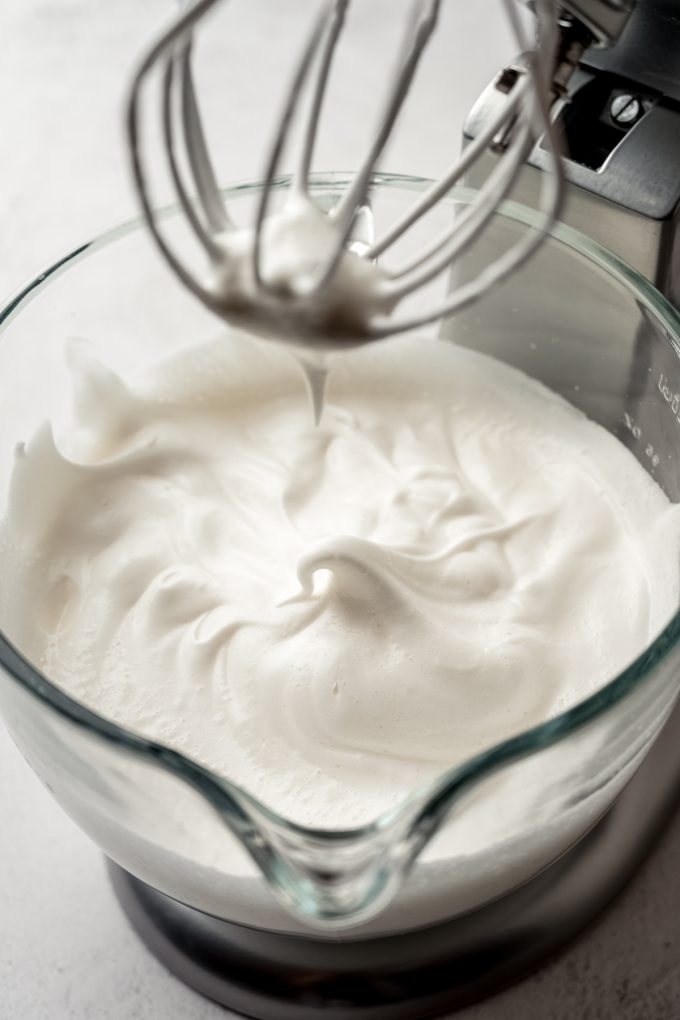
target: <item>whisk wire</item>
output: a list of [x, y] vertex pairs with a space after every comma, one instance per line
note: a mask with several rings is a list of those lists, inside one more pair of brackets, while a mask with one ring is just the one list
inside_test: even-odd
[[[563, 191], [558, 141], [551, 119], [549, 99], [558, 38], [555, 0], [534, 0], [537, 29], [536, 48], [528, 45], [525, 30], [511, 0], [502, 0], [515, 41], [525, 52], [525, 67], [493, 118], [448, 170], [379, 241], [371, 235], [355, 245], [351, 241], [360, 209], [365, 212], [377, 162], [389, 140], [421, 60], [437, 24], [442, 0], [412, 0], [410, 21], [375, 136], [360, 167], [340, 202], [328, 215], [333, 221], [332, 243], [319, 253], [315, 268], [280, 291], [262, 277], [263, 234], [277, 174], [293, 120], [314, 63], [318, 61], [294, 184], [296, 192], [309, 194], [309, 174], [332, 63], [345, 23], [350, 0], [326, 0], [298, 60], [266, 163], [265, 178], [256, 208], [252, 248], [248, 253], [253, 288], [244, 297], [246, 307], [259, 308], [266, 291], [265, 313], [276, 323], [283, 313], [289, 328], [299, 320], [304, 327], [305, 297], [320, 293], [329, 284], [348, 248], [359, 258], [374, 260], [402, 238], [465, 174], [482, 154], [496, 148], [502, 133], [504, 142], [496, 165], [470, 205], [451, 226], [406, 265], [390, 272], [383, 268], [384, 282], [380, 285], [384, 314], [372, 310], [361, 328], [364, 339], [376, 339], [425, 325], [462, 309], [513, 272], [532, 255], [559, 214]], [[134, 176], [144, 216], [163, 255], [182, 282], [205, 304], [227, 316], [224, 300], [185, 266], [162, 234], [151, 200], [140, 134], [140, 93], [154, 65], [162, 64], [162, 128], [170, 174], [181, 207], [207, 258], [228, 264], [230, 219], [220, 195], [202, 124], [192, 72], [192, 36], [195, 25], [219, 0], [195, 0], [149, 50], [133, 79], [128, 108], [127, 127]], [[419, 314], [398, 316], [394, 311], [399, 302], [439, 276], [473, 245], [509, 193], [532, 144], [542, 135], [551, 173], [542, 175], [540, 206], [541, 222], [491, 261], [474, 280], [454, 285], [446, 301]], [[184, 167], [178, 158], [180, 140], [186, 150]], [[192, 181], [197, 196], [190, 195], [185, 176]], [[318, 323], [316, 310], [309, 323]]]
[[421, 58], [436, 27], [441, 0], [416, 0], [411, 9], [410, 21], [400, 57], [397, 71], [393, 78], [384, 110], [373, 142], [369, 151], [346, 193], [331, 214], [339, 223], [336, 246], [326, 266], [306, 288], [306, 292], [310, 294], [322, 288], [334, 273], [341, 258], [351, 232], [356, 210], [365, 204], [375, 167], [390, 137], [411, 85]]
[[434, 183], [416, 202], [413, 207], [384, 234], [366, 253], [366, 257], [373, 259], [378, 258], [402, 237], [411, 227], [437, 204], [463, 177], [477, 160], [487, 149], [498, 132], [525, 96], [528, 83], [526, 77], [519, 77], [507, 97], [507, 104], [500, 107], [496, 114], [473, 141], [465, 147], [460, 157], [450, 168], [442, 179]]
[[275, 136], [266, 162], [264, 182], [257, 206], [254, 241], [252, 257], [252, 272], [256, 288], [262, 290], [269, 289], [267, 282], [262, 278], [261, 265], [262, 231], [269, 207], [274, 180], [278, 170], [285, 143], [296, 109], [297, 103], [307, 78], [320, 42], [335, 12], [337, 0], [325, 3], [322, 13], [317, 17], [294, 74]]
[[515, 181], [517, 167], [523, 162], [530, 150], [533, 139], [530, 124], [525, 123], [515, 132], [504, 160], [498, 162], [478, 192], [479, 201], [468, 205], [458, 217], [450, 229], [417, 259], [394, 274], [395, 279], [406, 277], [401, 284], [389, 286], [389, 295], [399, 300], [428, 283], [447, 269], [455, 258], [478, 237], [481, 231], [495, 214], [499, 203], [506, 198]]
[[133, 175], [143, 215], [154, 240], [171, 268], [186, 287], [202, 302], [209, 307], [216, 308], [216, 303], [212, 291], [198, 282], [194, 275], [188, 271], [166, 240], [158, 222], [158, 216], [150, 197], [140, 135], [140, 109], [143, 87], [156, 64], [163, 60], [172, 61], [178, 41], [190, 33], [194, 24], [207, 13], [220, 0], [198, 0], [193, 5], [181, 14], [150, 49], [141, 62], [132, 80], [127, 108], [126, 124]]
[[[527, 234], [483, 269], [475, 279], [454, 289], [451, 297], [436, 308], [396, 322], [389, 318], [376, 319], [369, 331], [372, 338], [377, 339], [418, 328], [455, 313], [474, 302], [524, 264], [543, 242], [546, 234], [559, 215], [564, 193], [564, 185], [559, 156], [559, 144], [547, 101], [549, 77], [557, 44], [556, 24], [552, 17], [553, 7], [551, 0], [535, 0], [539, 23], [543, 62], [539, 64], [533, 54], [528, 55], [527, 68], [533, 84], [528, 100], [532, 104], [527, 120], [535, 132], [540, 128], [545, 134], [552, 173], [542, 175], [542, 186], [540, 208], [544, 223]], [[476, 240], [474, 236], [468, 239], [468, 245]], [[503, 0], [505, 6], [513, 0]]]
[[189, 38], [183, 47], [180, 58], [182, 90], [182, 120], [188, 160], [201, 204], [208, 223], [213, 230], [219, 232], [234, 228], [221, 198], [202, 124], [202, 120], [194, 86], [191, 62], [192, 40]]
[[184, 183], [177, 159], [174, 120], [172, 107], [176, 82], [178, 57], [173, 57], [167, 61], [162, 82], [162, 128], [170, 172], [177, 196], [189, 223], [197, 239], [213, 257], [219, 256], [219, 247], [211, 234], [198, 215]]
[[318, 131], [318, 126], [333, 59], [344, 24], [350, 0], [335, 0], [330, 28], [322, 52], [315, 82], [312, 100], [305, 129], [298, 170], [293, 183], [300, 191], [307, 193], [310, 169]]

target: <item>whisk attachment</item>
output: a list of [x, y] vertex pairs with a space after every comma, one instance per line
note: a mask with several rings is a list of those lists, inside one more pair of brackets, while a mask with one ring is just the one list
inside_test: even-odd
[[[481, 297], [489, 288], [504, 279], [533, 254], [559, 213], [562, 196], [562, 175], [550, 112], [551, 85], [558, 39], [556, 10], [552, 0], [535, 0], [537, 35], [534, 47], [526, 40], [513, 0], [501, 0], [519, 48], [526, 51], [525, 67], [518, 70], [496, 115], [442, 177], [417, 199], [411, 211], [379, 238], [370, 237], [369, 196], [378, 163], [391, 136], [423, 56], [437, 27], [442, 0], [414, 0], [411, 5], [405, 35], [376, 129], [366, 155], [341, 199], [331, 211], [321, 210], [309, 187], [311, 166], [333, 59], [341, 40], [351, 0], [326, 0], [316, 18], [295, 68], [266, 161], [264, 178], [252, 228], [236, 227], [223, 202], [205, 138], [192, 73], [192, 40], [197, 26], [220, 0], [197, 0], [178, 17], [146, 54], [133, 78], [128, 108], [127, 127], [135, 183], [145, 219], [164, 257], [180, 279], [206, 306], [230, 321], [276, 339], [331, 348], [383, 338], [447, 317]], [[514, 245], [491, 261], [477, 278], [452, 288], [442, 303], [410, 315], [399, 306], [453, 266], [476, 241], [512, 188], [521, 167], [538, 138], [543, 136], [553, 173], [543, 175], [542, 228], [527, 232]], [[161, 71], [161, 128], [166, 161], [179, 204], [210, 268], [201, 276], [167, 240], [150, 196], [148, 167], [141, 122], [141, 96], [149, 75]], [[391, 250], [460, 181], [485, 151], [494, 146], [500, 150], [496, 165], [475, 197], [445, 232], [402, 266], [388, 267]], [[295, 173], [282, 210], [271, 214], [272, 198], [293, 124], [307, 93], [311, 92]]]

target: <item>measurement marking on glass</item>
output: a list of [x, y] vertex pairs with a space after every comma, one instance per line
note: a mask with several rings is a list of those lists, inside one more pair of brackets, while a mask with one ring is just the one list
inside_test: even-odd
[[[632, 417], [628, 412], [624, 412], [623, 421], [626, 427], [631, 433], [636, 441], [642, 439], [642, 429], [637, 425]], [[648, 443], [645, 447], [644, 452], [645, 456], [651, 461], [653, 467], [657, 467], [660, 462], [660, 457], [651, 443]]]
[[670, 406], [673, 413], [678, 419], [680, 424], [680, 393], [671, 391], [666, 378], [663, 373], [659, 373], [658, 388], [665, 400]]

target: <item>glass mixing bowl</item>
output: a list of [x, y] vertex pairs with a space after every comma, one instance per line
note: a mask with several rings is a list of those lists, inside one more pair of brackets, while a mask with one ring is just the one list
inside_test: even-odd
[[[351, 929], [351, 938], [420, 926], [458, 915], [528, 880], [571, 846], [603, 815], [641, 762], [671, 710], [678, 691], [680, 612], [628, 668], [592, 696], [544, 724], [487, 749], [408, 797], [399, 808], [353, 831], [310, 830], [278, 816], [224, 776], [213, 774], [183, 754], [117, 726], [66, 695], [24, 657], [8, 621], [14, 594], [5, 580], [0, 593], [0, 705], [11, 734], [33, 769], [76, 823], [122, 868], [177, 900], [218, 917], [279, 932], [317, 930], [319, 937], [339, 938], [338, 929]], [[516, 365], [562, 394], [626, 443], [673, 501], [680, 499], [680, 323], [675, 312], [646, 281], [583, 236], [559, 226], [533, 261], [487, 299], [442, 327], [443, 336]], [[49, 415], [51, 403], [65, 382], [64, 340], [84, 336], [111, 367], [142, 366], [188, 341], [210, 340], [221, 327], [170, 275], [138, 221], [112, 231], [69, 254], [29, 284], [0, 314], [0, 506], [5, 503], [13, 450]], [[377, 225], [391, 222], [429, 182], [396, 176], [378, 176], [373, 197]], [[470, 273], [489, 251], [536, 222], [533, 211], [507, 203], [474, 256], [456, 272]], [[419, 229], [437, 234], [470, 194], [462, 190], [451, 195]], [[319, 201], [333, 203], [348, 184], [344, 174], [317, 175], [312, 186]], [[252, 209], [259, 187], [250, 183], [225, 192], [231, 208]], [[179, 216], [168, 210], [166, 228], [181, 234]]]

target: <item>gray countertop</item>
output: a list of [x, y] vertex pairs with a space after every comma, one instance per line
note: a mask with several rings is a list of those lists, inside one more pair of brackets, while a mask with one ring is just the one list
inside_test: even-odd
[[[24, 0], [1, 5], [0, 118], [0, 291], [4, 296], [52, 259], [108, 225], [136, 212], [127, 177], [120, 129], [124, 71], [172, 6], [159, 0], [117, 0], [117, 4], [95, 4], [80, 0]], [[128, 928], [108, 885], [100, 852], [66, 818], [22, 760], [5, 732], [0, 731], [0, 1020], [218, 1020], [228, 1015], [178, 983], [151, 957]], [[625, 893], [586, 935], [533, 977], [505, 993], [457, 1015], [466, 1020], [678, 1020], [680, 1016], [680, 821], [677, 817], [654, 854]], [[384, 165], [394, 171], [438, 175], [457, 147], [463, 113], [509, 51], [497, 0], [449, 5], [450, 17], [424, 71], [415, 108]], [[312, 0], [287, 0], [277, 33], [258, 33], [265, 0], [234, 2], [235, 39], [257, 38], [260, 56], [236, 111], [238, 146], [230, 145], [220, 178], [235, 180], [259, 174], [253, 155], [260, 132], [256, 104], [267, 103], [267, 76], [258, 69], [274, 67], [299, 37], [299, 16]], [[345, 137], [366, 96], [358, 83], [349, 82], [342, 115], [322, 147], [320, 164], [326, 169], [350, 166]], [[364, 0], [366, 17], [375, 19], [376, 30], [366, 33], [365, 61], [386, 49], [397, 0]], [[207, 74], [219, 74], [219, 50], [207, 53]], [[235, 47], [232, 68], [253, 52], [245, 45]]]

